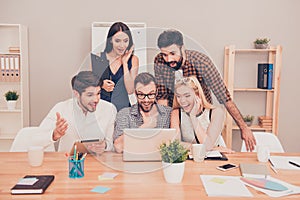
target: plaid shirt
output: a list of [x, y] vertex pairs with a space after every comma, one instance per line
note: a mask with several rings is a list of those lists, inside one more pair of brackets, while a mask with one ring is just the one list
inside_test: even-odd
[[[144, 122], [143, 123], [143, 118], [140, 112], [137, 104], [135, 104], [131, 107], [127, 107], [120, 110], [117, 114], [115, 125], [114, 133], [113, 136], [113, 140], [114, 140], [123, 134], [123, 130], [126, 128], [139, 128]], [[169, 107], [157, 104], [153, 105], [158, 107], [157, 108], [159, 114], [157, 120], [157, 124], [155, 128], [170, 128], [170, 118], [172, 109]]]
[[[220, 74], [208, 56], [197, 51], [191, 50], [186, 50], [186, 59], [184, 64], [179, 68], [183, 70], [183, 77], [196, 76], [199, 81], [201, 85], [208, 102], [212, 103], [211, 89], [220, 103], [223, 104], [230, 100], [231, 100], [230, 94], [226, 87]], [[168, 66], [167, 65], [164, 60], [162, 54], [158, 54], [155, 58], [154, 63], [154, 71], [158, 86], [158, 92], [157, 99], [168, 99], [168, 105], [172, 107], [174, 94], [175, 70]]]

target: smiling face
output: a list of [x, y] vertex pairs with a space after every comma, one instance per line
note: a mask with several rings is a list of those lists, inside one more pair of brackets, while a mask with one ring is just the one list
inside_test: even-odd
[[191, 88], [185, 85], [182, 85], [178, 87], [175, 92], [175, 95], [180, 106], [186, 113], [190, 113], [194, 106], [196, 97], [195, 91]]
[[112, 46], [112, 51], [113, 51], [119, 56], [123, 55], [127, 49], [129, 45], [129, 38], [127, 34], [124, 32], [120, 31], [113, 35], [113, 36], [111, 40]]
[[156, 86], [154, 82], [150, 82], [149, 84], [145, 85], [144, 85], [141, 83], [137, 83], [136, 86], [136, 95], [138, 104], [141, 110], [145, 112], [150, 112], [155, 102], [156, 94]]
[[174, 44], [171, 45], [167, 47], [163, 47], [160, 49], [162, 54], [163, 58], [169, 67], [177, 69], [181, 67], [182, 61], [183, 59], [181, 49], [178, 45]]
[[100, 86], [96, 87], [91, 86], [87, 88], [86, 88], [84, 92], [81, 93], [81, 96], [76, 90], [75, 93], [78, 100], [78, 104], [85, 114], [88, 112], [93, 112], [95, 111], [100, 99]]

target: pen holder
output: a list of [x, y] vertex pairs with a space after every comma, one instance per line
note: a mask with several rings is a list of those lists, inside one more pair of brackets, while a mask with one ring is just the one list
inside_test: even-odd
[[69, 178], [80, 178], [84, 177], [84, 162], [85, 158], [79, 160], [75, 160], [73, 157], [69, 157], [68, 161], [69, 163]]

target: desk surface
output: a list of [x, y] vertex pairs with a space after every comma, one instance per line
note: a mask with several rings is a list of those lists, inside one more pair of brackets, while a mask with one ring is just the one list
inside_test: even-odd
[[[121, 155], [112, 153], [106, 153], [98, 158], [88, 155], [85, 161], [85, 177], [80, 179], [70, 179], [68, 176], [68, 163], [66, 157], [61, 153], [50, 153], [46, 152], [43, 165], [39, 167], [30, 167], [28, 163], [26, 153], [0, 153], [0, 199], [102, 199], [197, 199], [224, 199], [224, 197], [215, 198], [207, 196], [199, 175], [203, 174], [237, 176], [241, 175], [238, 168], [227, 172], [223, 172], [216, 169], [218, 165], [224, 164], [229, 162], [238, 164], [243, 162], [250, 163], [256, 163], [256, 153], [237, 153], [228, 155], [229, 161], [205, 161], [201, 163], [195, 163], [192, 161], [187, 161], [183, 181], [179, 184], [169, 184], [165, 182], [162, 170], [155, 170], [151, 172], [134, 174], [115, 170], [107, 166], [111, 166], [116, 169], [126, 169], [131, 168], [130, 163], [123, 163]], [[33, 175], [46, 174], [54, 174], [56, 178], [43, 195], [10, 195], [10, 188], [22, 177], [29, 174]], [[270, 169], [271, 176], [283, 180], [292, 184], [300, 186], [300, 171], [292, 170], [279, 170], [277, 175]], [[106, 181], [99, 181], [98, 176], [105, 172], [120, 173], [114, 180]], [[251, 199], [271, 199], [270, 197], [251, 188], [248, 189], [255, 197]], [[90, 192], [95, 186], [104, 186], [112, 189], [104, 194]], [[158, 166], [162, 163], [145, 163], [132, 163], [131, 165], [136, 165], [139, 169], [144, 166]], [[279, 199], [299, 199], [300, 195], [291, 195]], [[291, 156], [300, 156], [298, 152], [297, 154], [283, 154]], [[243, 199], [241, 198], [229, 198], [232, 199]]]

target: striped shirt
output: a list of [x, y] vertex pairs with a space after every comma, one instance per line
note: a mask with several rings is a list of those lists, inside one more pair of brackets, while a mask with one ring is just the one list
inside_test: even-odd
[[[138, 128], [143, 124], [144, 124], [142, 115], [139, 111], [138, 104], [135, 104], [131, 107], [127, 107], [120, 110], [117, 114], [115, 125], [114, 133], [113, 136], [113, 140], [117, 139], [117, 138], [123, 134], [123, 130], [126, 128]], [[153, 106], [157, 106], [158, 114], [157, 124], [155, 128], [169, 128], [170, 126], [170, 117], [172, 109], [170, 107], [157, 104]]]
[[[201, 85], [205, 95], [208, 102], [212, 103], [212, 99], [211, 92], [212, 91], [220, 103], [223, 104], [230, 100], [231, 100], [230, 94], [226, 87], [220, 74], [215, 66], [208, 56], [197, 51], [191, 50], [186, 50], [186, 59], [184, 64], [179, 68], [183, 70], [183, 77], [196, 76], [199, 81]], [[164, 60], [162, 54], [158, 54], [155, 58], [154, 63], [154, 70], [157, 83], [158, 92], [157, 99], [168, 99], [168, 105], [172, 106], [173, 102], [174, 94], [175, 70], [168, 66]]]

